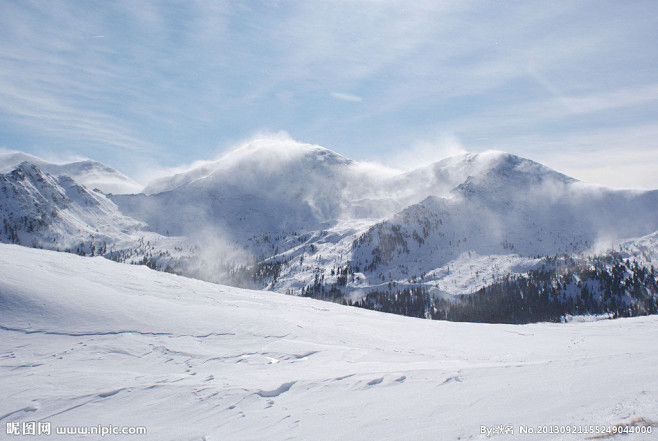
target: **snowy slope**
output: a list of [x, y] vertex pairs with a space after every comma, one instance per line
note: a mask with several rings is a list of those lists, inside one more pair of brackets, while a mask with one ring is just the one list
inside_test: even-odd
[[[491, 439], [519, 439], [519, 426], [570, 425], [578, 426], [624, 424], [634, 428], [649, 424], [654, 432], [658, 414], [657, 350], [658, 318], [650, 317], [558, 325], [542, 324], [520, 326], [453, 323], [412, 319], [267, 292], [239, 290], [109, 261], [0, 244], [0, 396], [0, 421], [5, 422], [50, 421], [53, 432], [61, 426], [145, 426], [149, 434], [133, 439], [203, 440], [356, 439], [417, 440], [489, 439], [480, 426], [511, 425], [515, 435], [498, 435]], [[541, 435], [525, 436], [535, 440], [580, 440], [590, 435]], [[606, 439], [642, 440], [648, 436], [634, 434]]]
[[623, 258], [632, 258], [644, 262], [645, 266], [658, 268], [658, 231], [637, 239], [621, 241], [616, 244], [612, 244], [611, 248], [620, 252]]
[[87, 160], [59, 164], [49, 162], [35, 156], [20, 152], [0, 153], [0, 173], [10, 172], [24, 161], [37, 166], [44, 172], [57, 176], [67, 176], [90, 189], [98, 189], [105, 193], [121, 194], [126, 193], [139, 193], [143, 186], [119, 172], [97, 161]]

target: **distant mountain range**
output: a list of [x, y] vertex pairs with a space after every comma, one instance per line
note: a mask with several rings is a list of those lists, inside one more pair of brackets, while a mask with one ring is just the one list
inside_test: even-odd
[[348, 301], [362, 299], [370, 292], [394, 292], [403, 289], [421, 289], [438, 298], [470, 294], [512, 275], [523, 275], [544, 265], [549, 257], [564, 255], [583, 260], [592, 255], [615, 251], [648, 267], [656, 264], [658, 252], [652, 234], [658, 231], [658, 191], [615, 190], [583, 183], [533, 161], [502, 152], [458, 155], [406, 173], [353, 161], [324, 148], [292, 141], [254, 140], [220, 159], [173, 176], [157, 179], [143, 188], [117, 171], [93, 160], [56, 165], [22, 153], [0, 155], [0, 239], [4, 242], [104, 256], [114, 260], [148, 264], [154, 268], [224, 283]]

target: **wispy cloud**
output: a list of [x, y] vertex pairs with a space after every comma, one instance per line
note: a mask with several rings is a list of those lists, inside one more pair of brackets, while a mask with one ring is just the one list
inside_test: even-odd
[[[604, 140], [593, 135], [602, 127], [614, 137], [626, 134], [629, 126], [650, 126], [658, 117], [655, 52], [658, 41], [658, 5], [654, 2], [564, 2], [547, 5], [542, 2], [504, 3], [475, 0], [407, 2], [403, 0], [259, 3], [198, 0], [187, 2], [112, 2], [74, 4], [66, 1], [40, 2], [5, 2], [0, 19], [0, 113], [5, 129], [0, 135], [0, 144], [15, 148], [52, 146], [90, 157], [104, 156], [126, 172], [135, 171], [147, 156], [164, 166], [208, 158], [258, 129], [287, 130], [298, 140], [324, 145], [354, 159], [380, 159], [390, 163], [411, 151], [419, 158], [433, 159], [447, 133], [470, 151], [497, 148], [531, 156], [545, 139], [579, 140], [582, 150]], [[556, 155], [568, 151], [567, 146], [554, 145]]]
[[360, 102], [364, 100], [360, 97], [355, 95], [344, 93], [337, 92], [333, 92], [332, 91], [331, 96], [336, 99], [349, 102]]
[[658, 84], [651, 84], [631, 89], [621, 89], [609, 92], [598, 93], [586, 96], [561, 96], [556, 100], [563, 105], [572, 113], [587, 113], [640, 105], [645, 103], [658, 102]]

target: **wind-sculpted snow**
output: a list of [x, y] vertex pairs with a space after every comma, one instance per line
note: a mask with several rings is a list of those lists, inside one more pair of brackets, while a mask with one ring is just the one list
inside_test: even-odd
[[[598, 433], [519, 435], [520, 427], [579, 427], [619, 425], [633, 430], [656, 431], [658, 384], [656, 375], [658, 323], [657, 317], [518, 326], [457, 323], [413, 319], [268, 292], [241, 290], [109, 261], [0, 244], [0, 395], [0, 422], [4, 431], [5, 423], [49, 422], [52, 430], [65, 426], [144, 426], [148, 434], [129, 438], [150, 440], [341, 439], [431, 440], [490, 439], [486, 430], [511, 430], [515, 433], [499, 434], [493, 439], [580, 440]], [[624, 434], [623, 440], [648, 440], [648, 434]], [[91, 439], [70, 435], [65, 439]]]

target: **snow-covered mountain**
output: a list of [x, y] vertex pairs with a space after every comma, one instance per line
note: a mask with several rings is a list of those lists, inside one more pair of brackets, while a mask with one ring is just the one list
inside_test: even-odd
[[263, 139], [253, 141], [217, 160], [173, 177], [159, 179], [147, 185], [142, 195], [125, 195], [114, 198], [124, 212], [144, 221], [161, 233], [182, 234], [210, 225], [237, 237], [266, 232], [309, 232], [332, 226], [339, 219], [378, 218], [390, 214], [403, 207], [390, 193], [391, 182], [389, 178], [392, 172], [357, 163], [322, 147], [289, 141]]
[[[311, 232], [334, 227], [346, 221], [366, 220], [395, 222], [402, 217], [417, 218], [425, 213], [431, 217], [447, 212], [455, 224], [441, 228], [444, 234], [452, 234], [458, 240], [473, 234], [487, 236], [477, 240], [479, 245], [526, 241], [522, 247], [528, 255], [572, 251], [564, 247], [584, 246], [600, 238], [622, 238], [646, 235], [658, 229], [658, 192], [617, 191], [584, 184], [535, 162], [502, 152], [459, 155], [411, 172], [396, 174], [352, 161], [321, 147], [289, 141], [256, 140], [214, 162], [172, 177], [157, 180], [146, 187], [144, 194], [120, 196], [114, 198], [124, 212], [146, 222], [161, 233], [181, 234], [211, 224], [236, 237], [249, 233]], [[547, 236], [565, 236], [548, 244]], [[434, 223], [430, 218], [418, 221]]]
[[[247, 231], [252, 232], [316, 231], [321, 227], [331, 227], [343, 220], [353, 221], [358, 219], [379, 220], [393, 215], [408, 206], [420, 202], [430, 196], [445, 197], [455, 188], [471, 178], [505, 166], [505, 161], [513, 156], [498, 152], [459, 155], [413, 171], [404, 173], [379, 166], [353, 161], [322, 147], [286, 139], [255, 139], [215, 161], [206, 163], [174, 176], [157, 179], [146, 186], [141, 196], [126, 195], [114, 198], [126, 211], [147, 222], [158, 230], [182, 232], [189, 228], [196, 229], [203, 223], [218, 224], [235, 232]], [[525, 160], [527, 175], [553, 172], [539, 164]], [[178, 213], [171, 213], [162, 207], [181, 207]]]
[[[210, 224], [227, 240], [246, 247], [258, 260], [276, 266], [276, 276], [267, 287], [284, 292], [300, 293], [319, 278], [327, 289], [338, 286], [346, 293], [422, 284], [436, 294], [468, 294], [506, 274], [521, 274], [541, 264], [541, 257], [564, 253], [586, 254], [605, 250], [618, 240], [641, 237], [658, 230], [658, 191], [614, 190], [582, 183], [533, 161], [502, 152], [458, 155], [408, 173], [397, 173], [369, 168], [317, 146], [291, 142], [255, 141], [217, 161], [146, 187], [150, 195], [124, 196], [113, 198], [123, 210], [155, 227], [162, 233], [185, 234], [190, 231], [207, 231]], [[339, 268], [351, 273], [347, 281]], [[168, 207], [179, 207], [175, 214]]]
[[[658, 388], [657, 316], [561, 324], [497, 325], [420, 320], [267, 292], [242, 290], [102, 260], [0, 244], [0, 396], [0, 423], [12, 430], [36, 422], [48, 423], [52, 436], [23, 436], [44, 440], [62, 432], [67, 440], [105, 439], [176, 440], [423, 440], [516, 440], [520, 439], [572, 441], [590, 438], [647, 440], [655, 430]], [[81, 435], [111, 425], [117, 429], [146, 428], [142, 435]], [[613, 437], [612, 427], [623, 429], [624, 435]]]
[[177, 247], [182, 251], [180, 240], [176, 238], [166, 238], [148, 230], [147, 225], [122, 214], [114, 203], [104, 194], [80, 184], [67, 175], [56, 176], [46, 173], [33, 163], [22, 162], [11, 172], [0, 174], [0, 242], [4, 242], [87, 255], [104, 255], [109, 258], [140, 262], [161, 250], [161, 258], [171, 257], [171, 250]]
[[[83, 184], [86, 166], [69, 164], [65, 171], [21, 154], [6, 160], [0, 179], [0, 242], [0, 266], [0, 396], [0, 423], [7, 423], [7, 434], [47, 427], [69, 439], [90, 439], [87, 433], [112, 427], [146, 429], [139, 439], [205, 440], [280, 439], [515, 439], [530, 429], [535, 439], [613, 438], [612, 427], [623, 430], [625, 440], [641, 440], [658, 427], [655, 417], [658, 390], [655, 316], [599, 321], [595, 318], [658, 313], [658, 191], [612, 190], [579, 182], [533, 161], [500, 152], [458, 155], [406, 174], [352, 161], [321, 147], [282, 140], [260, 140], [248, 144], [218, 160], [148, 185], [143, 194], [109, 195]], [[271, 292], [247, 290], [180, 276], [327, 299], [360, 307], [354, 308]], [[442, 320], [519, 323], [563, 320], [563, 324], [513, 325], [447, 322]], [[441, 320], [421, 320], [368, 311], [363, 308]]]
[[104, 242], [114, 242], [120, 239], [126, 240], [129, 234], [143, 227], [140, 223], [121, 214], [114, 203], [98, 192], [77, 183], [67, 175], [55, 176], [43, 172], [37, 165], [23, 162], [10, 172], [0, 175], [0, 214], [2, 218], [2, 240], [32, 246], [69, 249], [81, 246], [88, 252], [92, 241], [101, 249]]
[[67, 163], [55, 163], [49, 162], [35, 156], [20, 152], [13, 152], [9, 153], [0, 153], [0, 173], [6, 173], [12, 171], [20, 164], [24, 162], [38, 166], [43, 171], [55, 176], [67, 176], [90, 189], [97, 189], [105, 193], [119, 194], [140, 192], [143, 186], [119, 172], [99, 162], [91, 160], [86, 160]]
[[[502, 153], [478, 174], [469, 176], [445, 197], [432, 196], [371, 227], [354, 242], [349, 261], [351, 265], [365, 268], [389, 281], [402, 282], [406, 279], [424, 279], [425, 284], [443, 286], [443, 292], [460, 293], [461, 288], [439, 283], [443, 275], [449, 275], [451, 266], [458, 272], [466, 265], [476, 268], [481, 284], [501, 273], [511, 272], [520, 262], [515, 257], [526, 258], [526, 263], [532, 263], [532, 258], [563, 253], [590, 253], [619, 239], [644, 236], [658, 230], [658, 191], [643, 192], [607, 189], [581, 183], [531, 161]], [[521, 265], [519, 273], [528, 270], [527, 265]], [[471, 285], [465, 292], [475, 290]], [[473, 156], [465, 156], [469, 162]]]
[[[362, 297], [372, 290], [389, 291], [420, 286], [435, 295], [470, 294], [509, 275], [522, 274], [546, 264], [546, 258], [563, 253], [582, 259], [622, 243], [654, 243], [641, 239], [658, 231], [658, 191], [615, 190], [583, 183], [533, 161], [502, 152], [458, 155], [407, 173], [353, 161], [324, 148], [287, 139], [255, 139], [219, 159], [149, 183], [141, 194], [103, 195], [86, 190], [108, 204], [107, 215], [97, 210], [95, 221], [86, 223], [108, 237], [115, 230], [97, 225], [139, 224], [138, 244], [135, 233], [114, 241], [122, 252], [109, 255], [112, 259], [146, 263], [153, 267], [214, 281], [296, 294]], [[38, 218], [39, 210], [24, 208], [25, 216]], [[44, 203], [34, 198], [25, 206], [42, 207]], [[51, 249], [61, 248], [51, 234]], [[27, 236], [20, 243], [32, 244]], [[119, 223], [110, 216], [121, 216]]]

